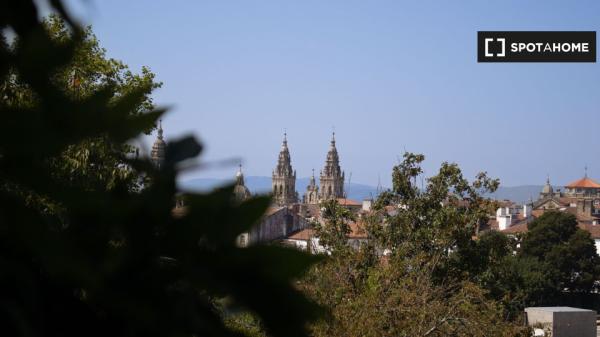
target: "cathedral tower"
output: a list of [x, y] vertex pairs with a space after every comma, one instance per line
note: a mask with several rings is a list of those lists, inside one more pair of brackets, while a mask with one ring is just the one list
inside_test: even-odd
[[313, 168], [313, 172], [306, 190], [305, 194], [303, 198], [303, 202], [306, 204], [317, 204], [319, 199], [318, 192], [319, 188], [316, 184], [316, 182], [314, 174], [314, 170]]
[[162, 123], [163, 122], [159, 121], [158, 131], [158, 135], [152, 147], [151, 154], [151, 159], [154, 164], [157, 168], [161, 168], [164, 162], [165, 158], [166, 144], [163, 138], [163, 134]]
[[323, 200], [337, 198], [344, 198], [344, 173], [341, 169], [339, 163], [339, 158], [335, 143], [335, 133], [333, 133], [329, 151], [326, 159], [325, 166], [320, 175], [320, 200]]
[[284, 132], [284, 137], [281, 150], [279, 154], [278, 162], [272, 176], [272, 191], [275, 204], [282, 206], [291, 204], [297, 202], [297, 194], [295, 189], [296, 173], [292, 168], [290, 155], [287, 144], [287, 136]]

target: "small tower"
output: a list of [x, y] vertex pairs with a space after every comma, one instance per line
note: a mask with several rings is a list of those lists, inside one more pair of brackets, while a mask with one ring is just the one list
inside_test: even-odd
[[163, 138], [162, 120], [159, 120], [158, 135], [152, 147], [151, 154], [151, 159], [154, 164], [157, 168], [161, 168], [165, 160], [166, 144]]
[[292, 168], [290, 155], [287, 143], [287, 134], [285, 133], [280, 153], [279, 154], [277, 165], [272, 175], [272, 191], [275, 204], [282, 206], [292, 204], [297, 202], [297, 194], [295, 189], [296, 173]]
[[542, 190], [540, 194], [540, 199], [543, 199], [548, 197], [552, 197], [554, 193], [553, 188], [550, 182], [549, 176], [548, 174], [546, 183], [542, 189]]
[[319, 199], [318, 194], [319, 188], [316, 184], [316, 181], [314, 173], [314, 168], [312, 171], [312, 175], [310, 179], [309, 184], [303, 198], [303, 202], [306, 204], [317, 204]]
[[320, 190], [319, 199], [323, 200], [339, 198], [344, 198], [344, 179], [345, 174], [341, 169], [339, 163], [339, 156], [336, 148], [335, 139], [335, 132], [333, 132], [329, 150], [327, 156], [324, 169], [321, 171], [320, 178]]
[[250, 198], [251, 194], [248, 188], [245, 186], [244, 177], [242, 170], [242, 166], [240, 163], [238, 171], [236, 174], [236, 182], [234, 188], [234, 196], [235, 200], [241, 202], [246, 200]]

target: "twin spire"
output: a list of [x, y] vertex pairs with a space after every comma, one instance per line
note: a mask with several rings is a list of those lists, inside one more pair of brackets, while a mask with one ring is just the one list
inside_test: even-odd
[[[322, 200], [340, 198], [344, 198], [344, 172], [340, 169], [339, 158], [336, 146], [335, 136], [335, 132], [333, 132], [324, 167], [320, 174], [320, 192], [315, 179], [314, 169], [308, 185], [307, 190], [303, 198], [305, 203], [315, 204]], [[292, 168], [290, 155], [287, 140], [287, 132], [284, 132], [281, 150], [279, 154], [277, 165], [273, 172], [272, 183], [272, 192], [274, 197], [275, 203], [282, 206], [292, 204], [298, 201], [298, 196], [295, 190], [296, 173]]]

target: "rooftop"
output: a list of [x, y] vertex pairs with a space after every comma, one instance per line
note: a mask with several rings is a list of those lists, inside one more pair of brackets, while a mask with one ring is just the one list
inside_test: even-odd
[[600, 184], [593, 180], [594, 179], [588, 178], [587, 176], [583, 178], [566, 185], [567, 188], [600, 188]]
[[552, 312], [589, 312], [594, 310], [591, 310], [585, 309], [570, 307], [564, 307], [558, 306], [556, 307], [531, 307], [525, 308], [526, 312], [528, 310], [538, 310]]

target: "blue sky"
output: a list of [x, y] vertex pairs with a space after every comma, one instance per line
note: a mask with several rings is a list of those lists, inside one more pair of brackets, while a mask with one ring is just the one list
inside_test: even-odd
[[[301, 1], [211, 1], [71, 0], [71, 7], [82, 23], [90, 24], [110, 56], [122, 60], [138, 72], [142, 65], [148, 66], [165, 85], [154, 94], [157, 104], [172, 107], [163, 122], [167, 139], [192, 132], [205, 142], [207, 149], [201, 161], [213, 163], [226, 159], [242, 158], [246, 175], [269, 175], [276, 162], [283, 132], [287, 128], [292, 164], [301, 177], [323, 166], [333, 125], [335, 129], [342, 167], [354, 182], [376, 184], [379, 176], [384, 184], [389, 184], [391, 169], [405, 150], [426, 154], [425, 172], [432, 175], [442, 161], [457, 162], [469, 178], [482, 169], [501, 179], [503, 185], [542, 184], [548, 173], [554, 184], [565, 184], [582, 176], [586, 163], [591, 176], [600, 179], [600, 134], [598, 130], [600, 78], [599, 64], [477, 64], [476, 59], [476, 34], [478, 30], [600, 30], [600, 1], [350, 1], [305, 0]], [[236, 169], [235, 165], [191, 172], [186, 177], [232, 177]]]

